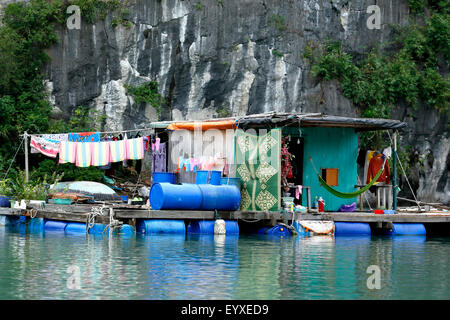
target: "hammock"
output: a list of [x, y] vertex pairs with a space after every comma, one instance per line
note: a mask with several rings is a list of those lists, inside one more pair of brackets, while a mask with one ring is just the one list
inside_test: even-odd
[[[354, 198], [360, 195], [365, 192], [372, 186], [373, 186], [381, 175], [385, 165], [386, 159], [385, 160], [379, 171], [375, 177], [370, 181], [370, 183], [365, 186], [357, 191], [349, 193], [346, 193], [338, 191], [329, 186], [318, 173], [313, 163], [313, 166], [319, 179], [321, 186], [322, 186], [329, 192], [337, 197], [345, 199]], [[310, 156], [310, 160], [312, 164], [312, 160]]]

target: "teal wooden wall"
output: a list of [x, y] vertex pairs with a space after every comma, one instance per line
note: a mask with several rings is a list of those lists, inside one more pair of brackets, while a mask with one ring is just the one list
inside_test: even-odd
[[[325, 211], [337, 211], [342, 204], [349, 204], [356, 202], [356, 198], [348, 199], [342, 199], [335, 196], [328, 192], [325, 188], [321, 187], [318, 178], [308, 157], [311, 156], [315, 166], [319, 173], [321, 168], [339, 168], [338, 182], [338, 186], [332, 187], [341, 192], [352, 192], [356, 190], [354, 187], [357, 183], [357, 166], [358, 136], [353, 128], [332, 128], [311, 127], [302, 129], [304, 140], [303, 185], [311, 187], [311, 201], [313, 206], [315, 197], [322, 197], [325, 201]], [[306, 207], [306, 193], [305, 191], [302, 204]]]

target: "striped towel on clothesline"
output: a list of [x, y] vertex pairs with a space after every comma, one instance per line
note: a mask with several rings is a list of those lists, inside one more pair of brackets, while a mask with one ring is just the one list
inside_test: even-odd
[[75, 142], [65, 141], [61, 141], [59, 151], [59, 163], [75, 163], [76, 161], [76, 144]]

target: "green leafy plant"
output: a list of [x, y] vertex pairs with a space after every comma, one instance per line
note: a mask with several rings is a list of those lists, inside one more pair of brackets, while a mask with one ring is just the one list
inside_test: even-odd
[[12, 192], [12, 190], [8, 183], [8, 179], [5, 179], [0, 181], [0, 196], [4, 196], [9, 197], [13, 195]]
[[48, 181], [46, 174], [43, 179], [39, 177], [29, 180], [31, 181], [26, 182], [26, 178], [25, 171], [19, 170], [18, 174], [10, 180], [9, 179], [7, 184], [10, 189], [10, 195], [18, 200], [46, 200], [50, 189], [50, 184], [55, 184], [60, 181], [60, 180], [64, 174], [57, 175], [55, 171]]
[[280, 31], [285, 31], [287, 27], [286, 26], [286, 22], [284, 16], [278, 14], [274, 14], [270, 17], [269, 21], [269, 25], [270, 24]]
[[217, 116], [220, 118], [225, 118], [230, 116], [231, 114], [231, 113], [226, 107], [222, 106], [217, 109]]
[[272, 52], [272, 54], [276, 56], [281, 58], [282, 56], [283, 58], [284, 54], [278, 50], [277, 49], [273, 49]]
[[203, 6], [201, 2], [199, 1], [201, 0], [198, 0], [196, 4], [195, 3], [195, 8], [198, 10], [202, 10], [203, 8]]
[[137, 104], [143, 103], [147, 103], [151, 105], [157, 112], [159, 116], [162, 112], [162, 108], [165, 103], [164, 98], [159, 94], [158, 89], [158, 85], [156, 81], [150, 81], [152, 82], [145, 83], [139, 86], [123, 85], [126, 89], [128, 94], [132, 96]]

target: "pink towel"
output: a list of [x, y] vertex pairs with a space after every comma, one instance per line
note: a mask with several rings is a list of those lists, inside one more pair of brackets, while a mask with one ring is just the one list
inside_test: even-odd
[[296, 194], [295, 198], [298, 199], [299, 199], [301, 194], [302, 194], [302, 185], [298, 185], [296, 189]]

